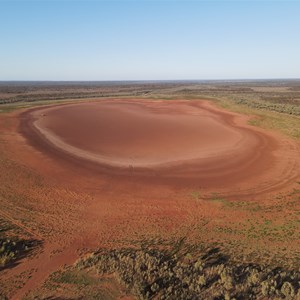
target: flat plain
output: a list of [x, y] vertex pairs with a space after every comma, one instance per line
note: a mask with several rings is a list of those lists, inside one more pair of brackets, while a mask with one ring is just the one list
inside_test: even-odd
[[299, 297], [300, 215], [300, 81], [272, 81], [190, 82], [36, 83], [8, 82], [0, 84], [0, 163], [1, 167], [0, 180], [1, 262], [0, 289], [4, 299], [219, 299], [292, 299]]

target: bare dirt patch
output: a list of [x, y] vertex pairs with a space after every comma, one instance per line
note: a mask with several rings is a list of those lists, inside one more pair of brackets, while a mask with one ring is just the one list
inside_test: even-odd
[[252, 194], [275, 189], [298, 175], [297, 146], [287, 140], [247, 125], [247, 117], [223, 111], [204, 101], [157, 101], [111, 100], [94, 103], [84, 103], [72, 105], [56, 106], [27, 113], [23, 117], [23, 131], [28, 138], [45, 150], [51, 147], [61, 156], [71, 156], [74, 161], [86, 161], [86, 167], [92, 164], [94, 169], [98, 166], [101, 173], [133, 176], [148, 181], [171, 184], [188, 186], [192, 184], [222, 192], [249, 193], [250, 188]]

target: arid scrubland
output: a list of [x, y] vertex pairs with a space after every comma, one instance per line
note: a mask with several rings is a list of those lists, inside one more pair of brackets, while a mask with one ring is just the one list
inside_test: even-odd
[[[134, 98], [160, 100], [182, 99], [186, 100], [209, 99], [217, 106], [249, 116], [249, 125], [281, 134], [296, 145], [300, 140], [300, 80], [277, 80], [273, 81], [207, 82], [175, 82], [57, 83], [53, 82], [27, 83], [0, 83], [0, 116], [1, 120], [0, 149], [0, 293], [3, 299], [114, 299], [122, 297], [142, 299], [300, 299], [300, 221], [300, 178], [294, 178], [284, 183], [284, 189], [271, 193], [241, 197], [212, 191], [207, 194], [200, 185], [190, 188], [142, 186], [133, 178], [122, 182], [114, 174], [103, 178], [92, 176], [88, 172], [35, 150], [26, 144], [18, 132], [17, 121], [18, 111], [49, 104], [108, 99], [113, 96], [122, 99]], [[50, 271], [45, 274], [40, 266], [46, 266]]]

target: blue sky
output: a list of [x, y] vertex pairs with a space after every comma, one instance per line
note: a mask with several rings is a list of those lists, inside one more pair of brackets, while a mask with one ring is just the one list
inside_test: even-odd
[[300, 1], [158, 1], [57, 1], [11, 1], [0, 0], [0, 80], [148, 80], [215, 79], [282, 78], [300, 78]]

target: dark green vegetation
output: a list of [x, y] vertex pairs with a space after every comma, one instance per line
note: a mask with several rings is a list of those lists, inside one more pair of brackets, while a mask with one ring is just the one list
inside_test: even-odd
[[14, 239], [12, 240], [8, 238], [1, 238], [0, 241], [0, 270], [6, 266], [10, 263], [18, 259], [24, 253], [29, 250], [32, 245], [29, 241], [19, 240]]
[[14, 226], [5, 220], [0, 218], [0, 271], [8, 267], [12, 266], [19, 260], [28, 254], [40, 244], [40, 242], [35, 240], [29, 239], [25, 239], [22, 237], [20, 237], [16, 234]]
[[231, 257], [217, 247], [200, 251], [183, 245], [183, 241], [175, 245], [173, 249], [163, 250], [158, 248], [132, 249], [99, 250], [77, 264], [78, 269], [95, 269], [100, 277], [112, 273], [120, 283], [126, 287], [128, 291], [132, 293], [140, 299], [259, 299], [265, 297], [269, 299], [293, 299], [300, 296], [299, 284], [300, 280], [300, 273], [296, 271], [248, 263], [234, 262]]

